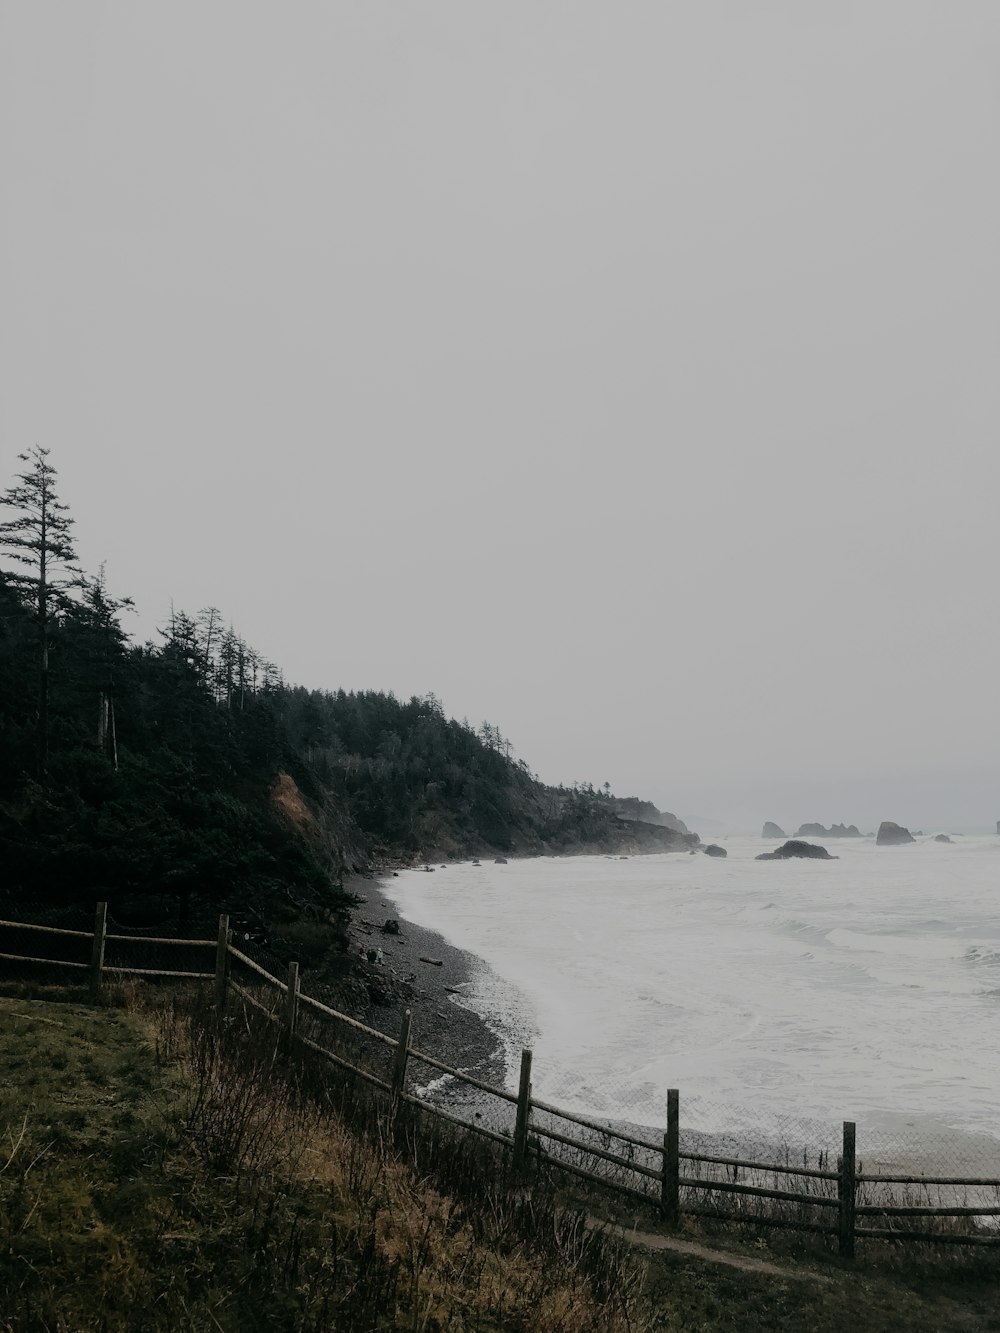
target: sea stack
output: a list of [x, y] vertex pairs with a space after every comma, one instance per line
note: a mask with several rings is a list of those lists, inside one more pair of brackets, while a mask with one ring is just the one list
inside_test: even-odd
[[799, 838], [806, 837], [829, 838], [850, 837], [862, 837], [856, 825], [847, 826], [842, 823], [833, 825], [828, 828], [818, 823], [807, 823], [800, 826], [795, 836]]
[[[776, 824], [770, 821], [766, 821], [763, 827], [761, 836], [768, 839], [773, 838], [787, 838], [785, 832]], [[998, 821], [998, 832], [1000, 832], [1000, 821]]]
[[755, 859], [760, 860], [769, 860], [797, 858], [822, 859], [839, 859], [828, 852], [824, 847], [797, 840], [789, 840], [772, 852], [759, 854]]
[[899, 845], [909, 843], [913, 843], [915, 839], [908, 829], [891, 821], [883, 821], [880, 825], [876, 840], [877, 845], [881, 846], [888, 845]]

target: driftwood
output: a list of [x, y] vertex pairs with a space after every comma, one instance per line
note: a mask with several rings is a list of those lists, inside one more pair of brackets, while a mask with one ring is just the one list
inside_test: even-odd
[[425, 956], [420, 956], [419, 961], [434, 966], [439, 967], [443, 967], [443, 960], [430, 958]]

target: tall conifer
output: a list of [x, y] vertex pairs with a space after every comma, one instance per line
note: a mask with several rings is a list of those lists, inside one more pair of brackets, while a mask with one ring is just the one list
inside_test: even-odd
[[80, 571], [71, 563], [77, 559], [70, 531], [74, 521], [67, 514], [68, 507], [58, 500], [55, 487], [56, 470], [48, 461], [49, 450], [36, 447], [18, 457], [28, 465], [25, 472], [17, 476], [17, 483], [0, 496], [0, 504], [16, 511], [16, 516], [0, 523], [0, 546], [15, 563], [28, 567], [29, 573], [14, 571], [6, 576], [33, 609], [36, 622], [39, 670], [36, 756], [39, 773], [47, 768], [49, 723], [48, 715], [50, 630], [53, 616], [66, 602], [68, 589], [79, 585]]
[[122, 610], [135, 608], [131, 597], [112, 598], [107, 589], [105, 567], [102, 562], [96, 579], [82, 578], [84, 623], [89, 631], [81, 656], [92, 673], [98, 696], [97, 746], [100, 752], [110, 759], [114, 767], [118, 770], [117, 729], [115, 715], [116, 670], [124, 660], [127, 638], [118, 619]]

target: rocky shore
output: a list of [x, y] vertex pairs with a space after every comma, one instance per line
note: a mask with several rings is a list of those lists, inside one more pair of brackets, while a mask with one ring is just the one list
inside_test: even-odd
[[[500, 1041], [478, 1015], [462, 1005], [462, 995], [469, 987], [480, 960], [448, 943], [443, 937], [401, 917], [377, 878], [357, 877], [345, 886], [362, 901], [350, 925], [350, 951], [353, 957], [354, 1001], [350, 1012], [372, 1026], [394, 1036], [399, 1032], [404, 1010], [411, 1010], [411, 1045], [445, 1062], [501, 1087], [504, 1079], [504, 1059]], [[381, 961], [369, 962], [366, 956], [369, 950], [381, 951]], [[398, 922], [398, 933], [386, 933], [385, 922]], [[383, 878], [392, 877], [392, 870], [383, 872]]]

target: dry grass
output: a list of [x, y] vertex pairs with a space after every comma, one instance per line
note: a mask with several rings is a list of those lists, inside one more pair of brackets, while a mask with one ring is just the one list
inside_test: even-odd
[[830, 1256], [810, 1256], [790, 1235], [763, 1239], [709, 1224], [689, 1228], [716, 1244], [784, 1264], [789, 1279], [727, 1268], [687, 1255], [636, 1251], [584, 1223], [599, 1204], [597, 1194], [559, 1194], [554, 1179], [513, 1177], [506, 1152], [411, 1108], [390, 1124], [381, 1096], [311, 1060], [289, 1059], [273, 1026], [236, 1012], [220, 1032], [210, 1010], [179, 995], [143, 1009], [150, 991], [131, 983], [116, 992], [129, 1011], [17, 999], [0, 1000], [0, 1329], [5, 1333], [114, 1333], [118, 1330], [224, 1331], [476, 1333], [663, 1333], [873, 1330], [999, 1329], [993, 1272], [965, 1272], [960, 1279], [909, 1267], [859, 1271]]
[[[402, 1161], [384, 1118], [369, 1121], [370, 1133], [355, 1133], [336, 1112], [314, 1069], [289, 1070], [271, 1027], [241, 1020], [218, 1034], [208, 1013], [171, 1003], [162, 1009], [128, 1014], [74, 1004], [50, 1005], [0, 1000], [0, 1224], [0, 1329], [13, 1330], [253, 1329], [288, 1330], [550, 1330], [554, 1333], [625, 1333], [637, 1329], [634, 1288], [598, 1295], [588, 1274], [582, 1228], [542, 1213], [532, 1219], [515, 1189], [492, 1186], [483, 1210], [445, 1192], [428, 1174]], [[531, 1220], [552, 1232], [530, 1236]]]

